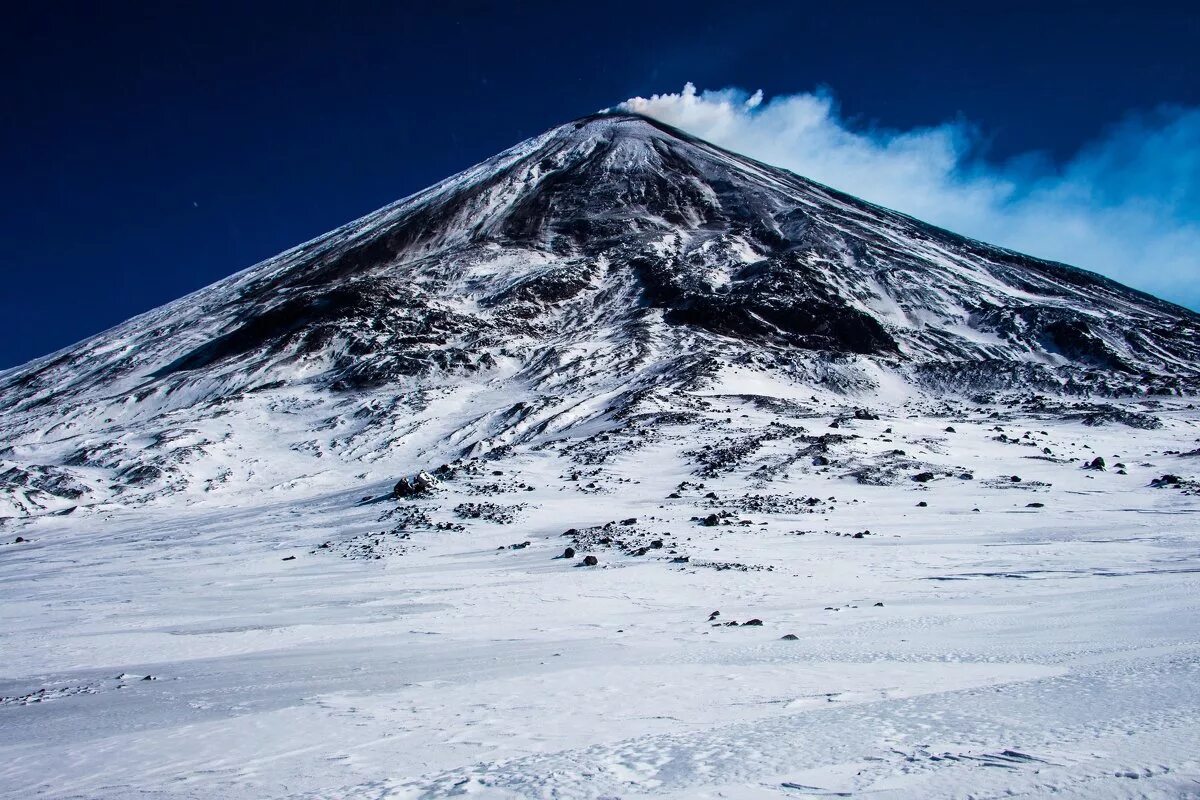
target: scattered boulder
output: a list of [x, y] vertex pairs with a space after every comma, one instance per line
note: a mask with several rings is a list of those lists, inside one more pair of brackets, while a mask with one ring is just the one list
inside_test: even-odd
[[433, 476], [423, 470], [414, 476], [401, 478], [395, 485], [393, 489], [393, 498], [406, 498], [426, 494], [437, 486], [438, 480]]
[[130, 467], [118, 473], [118, 477], [122, 479], [128, 485], [140, 487], [145, 486], [163, 477], [163, 471], [160, 467], [150, 464], [144, 464]]
[[282, 558], [282, 561], [287, 561], [296, 560], [296, 556], [292, 555]]
[[927, 501], [920, 501], [916, 504], [917, 506], [918, 507], [927, 507], [928, 505]]
[[1038, 502], [1031, 502], [1027, 504], [1026, 503], [1026, 507], [1031, 508], [1040, 508], [1044, 507], [1044, 503]]
[[1083, 468], [1085, 469], [1101, 471], [1105, 470], [1106, 466], [1105, 458], [1097, 456]]
[[582, 564], [585, 566], [594, 566], [598, 565], [598, 558], [593, 555], [589, 555], [584, 557]]
[[561, 557], [561, 558], [568, 559], [572, 559], [575, 557], [576, 553], [575, 549], [571, 547], [566, 547]]
[[797, 635], [789, 633], [781, 637], [781, 640], [790, 641], [795, 641], [799, 639]]
[[876, 602], [873, 607], [884, 607], [884, 603], [882, 602]]
[[933, 472], [925, 471], [912, 476], [912, 480], [916, 482], [923, 483], [931, 481], [936, 477]]
[[753, 618], [741, 624], [744, 626], [763, 626], [763, 621], [757, 618]]

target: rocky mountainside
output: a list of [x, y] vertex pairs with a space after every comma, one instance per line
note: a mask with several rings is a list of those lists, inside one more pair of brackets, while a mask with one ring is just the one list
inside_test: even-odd
[[756, 374], [862, 405], [881, 395], [962, 396], [981, 402], [1015, 396], [1030, 401], [1193, 394], [1200, 385], [1200, 316], [1088, 272], [972, 241], [705, 143], [644, 117], [602, 113], [560, 126], [411, 197], [61, 352], [0, 374], [0, 494], [9, 513], [21, 515], [104, 500], [217, 490], [232, 482], [272, 488], [328, 471], [334, 462], [363, 475], [374, 462], [400, 464], [476, 455], [690, 411], [690, 391]]

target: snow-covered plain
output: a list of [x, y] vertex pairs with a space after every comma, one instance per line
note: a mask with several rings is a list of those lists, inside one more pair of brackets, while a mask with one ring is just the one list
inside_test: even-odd
[[[774, 797], [1200, 797], [1200, 500], [1195, 491], [1200, 412], [1180, 398], [1125, 403], [1120, 408], [1162, 421], [1159, 430], [1082, 422], [1001, 407], [915, 398], [868, 406], [880, 419], [855, 419], [843, 398], [807, 396], [783, 414], [763, 398], [793, 392], [769, 379], [735, 374], [690, 397], [703, 421], [657, 427], [650, 437], [626, 428], [522, 447], [487, 461], [467, 460], [430, 495], [390, 498], [392, 477], [327, 464], [286, 488], [220, 492], [182, 504], [108, 505], [11, 521], [0, 549], [0, 731], [0, 787], [7, 796], [62, 798]], [[1150, 486], [1165, 473], [1183, 476], [1179, 485]], [[934, 478], [913, 481], [918, 461]], [[1106, 469], [1083, 469], [1098, 455]]]

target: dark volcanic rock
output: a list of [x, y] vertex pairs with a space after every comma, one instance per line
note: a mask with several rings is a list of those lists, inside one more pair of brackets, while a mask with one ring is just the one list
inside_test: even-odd
[[402, 478], [395, 485], [393, 489], [393, 496], [397, 498], [407, 498], [425, 494], [433, 490], [437, 484], [437, 480], [427, 472], [421, 471], [414, 476]]

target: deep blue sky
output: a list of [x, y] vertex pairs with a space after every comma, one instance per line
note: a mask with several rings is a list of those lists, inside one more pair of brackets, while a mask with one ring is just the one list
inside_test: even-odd
[[7, 12], [0, 68], [3, 83], [0, 335], [0, 369], [52, 351], [226, 275], [412, 192], [555, 124], [638, 95], [678, 90], [687, 80], [707, 89], [738, 85], [780, 95], [827, 85], [835, 90], [846, 114], [894, 128], [933, 124], [962, 115], [987, 131], [994, 158], [1038, 149], [1060, 159], [1127, 112], [1164, 103], [1200, 104], [1200, 15], [1185, 2], [1167, 3], [959, 3], [521, 3], [441, 3], [321, 3], [45, 3]]

